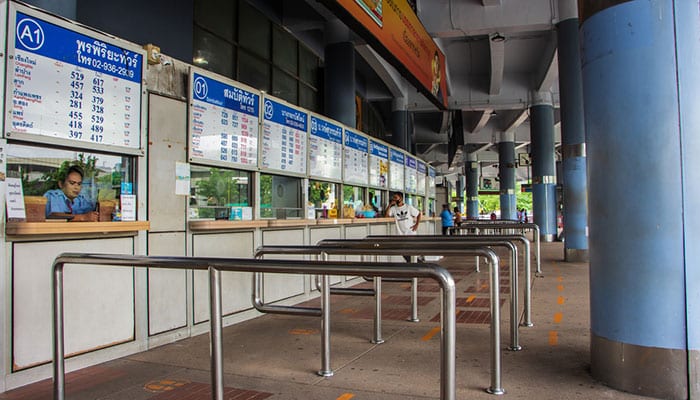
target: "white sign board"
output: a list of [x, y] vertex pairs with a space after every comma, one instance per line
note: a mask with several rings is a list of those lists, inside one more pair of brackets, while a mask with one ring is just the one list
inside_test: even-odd
[[405, 192], [413, 194], [417, 193], [417, 173], [416, 169], [417, 167], [416, 158], [406, 155], [405, 158], [405, 169], [404, 173], [405, 185]]
[[399, 191], [403, 192], [404, 188], [404, 169], [405, 157], [403, 152], [397, 150], [390, 149], [390, 164], [389, 169], [390, 175], [389, 188], [392, 190]]
[[386, 188], [388, 185], [389, 161], [389, 150], [388, 146], [374, 140], [370, 140], [369, 171], [369, 185], [381, 188]]
[[368, 159], [369, 139], [364, 136], [347, 129], [345, 131], [345, 137], [343, 178], [344, 182], [367, 186], [368, 182]]
[[326, 119], [311, 115], [310, 120], [309, 151], [309, 175], [316, 178], [332, 180], [340, 180], [342, 169], [342, 134], [343, 128], [339, 125], [333, 123]]
[[268, 170], [273, 170], [287, 173], [306, 174], [306, 168], [307, 124], [308, 114], [301, 109], [284, 103], [265, 96], [263, 104], [263, 129], [261, 145], [261, 167]]
[[422, 196], [426, 196], [426, 175], [427, 171], [425, 163], [418, 161], [416, 170], [417, 172], [417, 194]]

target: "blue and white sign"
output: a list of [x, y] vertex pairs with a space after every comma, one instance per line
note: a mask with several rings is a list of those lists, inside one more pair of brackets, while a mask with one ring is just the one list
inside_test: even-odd
[[374, 140], [370, 140], [369, 172], [369, 185], [382, 188], [386, 188], [388, 184], [388, 180], [389, 164], [388, 160], [389, 156], [388, 154], [389, 150], [388, 146]]
[[417, 194], [424, 196], [426, 193], [426, 175], [427, 171], [426, 164], [421, 161], [417, 161]]
[[389, 189], [397, 191], [404, 191], [404, 168], [405, 158], [404, 153], [390, 148], [389, 152], [390, 158], [390, 163], [389, 170], [390, 174]]
[[431, 167], [428, 167], [427, 190], [427, 194], [429, 198], [435, 198], [436, 196], [436, 189], [435, 185], [436, 177], [436, 172], [435, 168]]
[[266, 96], [263, 101], [263, 119], [262, 150], [261, 159], [263, 168], [268, 169], [301, 174], [306, 174], [307, 134], [308, 114], [300, 109], [290, 106]]
[[404, 173], [405, 185], [404, 187], [406, 192], [414, 194], [417, 193], [417, 172], [416, 168], [417, 164], [415, 158], [407, 155], [405, 158], [405, 169]]
[[7, 73], [6, 130], [10, 136], [14, 133], [30, 134], [48, 136], [70, 141], [123, 147], [135, 149], [140, 148], [141, 116], [141, 85], [144, 66], [144, 52], [134, 45], [131, 51], [115, 40], [96, 33], [85, 35], [63, 26], [64, 22], [47, 15], [37, 16], [17, 10], [9, 27], [15, 39], [10, 42]]
[[346, 128], [345, 133], [345, 141], [343, 177], [344, 182], [362, 185], [368, 185], [368, 165], [369, 143], [369, 139]]
[[342, 172], [342, 137], [343, 127], [311, 114], [310, 119], [309, 152], [309, 172], [310, 176], [323, 179], [340, 180]]
[[198, 72], [190, 71], [190, 119], [189, 124], [190, 160], [214, 161], [214, 164], [252, 168], [257, 167], [259, 127], [259, 118], [260, 94], [245, 86], [234, 82], [226, 83], [224, 78], [215, 79]]

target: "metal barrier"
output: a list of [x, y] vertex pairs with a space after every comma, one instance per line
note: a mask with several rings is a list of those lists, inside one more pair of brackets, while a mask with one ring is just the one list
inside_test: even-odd
[[[525, 277], [526, 283], [524, 290], [524, 313], [522, 326], [533, 327], [531, 308], [531, 286], [530, 241], [523, 235], [457, 235], [453, 236], [431, 235], [407, 235], [399, 237], [401, 241], [412, 241], [421, 242], [427, 240], [432, 240], [444, 242], [449, 241], [465, 242], [470, 244], [503, 245], [503, 241], [513, 242], [518, 241], [522, 243], [524, 248]], [[393, 239], [398, 240], [397, 236], [383, 235], [369, 235], [366, 239]], [[511, 303], [511, 320], [513, 320], [514, 310], [517, 314], [517, 304]], [[513, 270], [517, 271], [517, 261], [511, 263], [511, 275], [516, 274]], [[511, 288], [511, 296], [517, 296], [518, 290]], [[517, 342], [511, 341], [511, 350], [518, 350], [513, 348], [517, 346]], [[478, 256], [477, 258], [477, 272], [479, 272], [478, 265]]]
[[[518, 276], [518, 261], [517, 248], [511, 241], [503, 240], [482, 240], [466, 241], [457, 237], [451, 240], [443, 240], [442, 236], [429, 235], [419, 236], [408, 235], [406, 236], [387, 236], [379, 237], [371, 236], [364, 239], [339, 240], [331, 239], [320, 240], [317, 244], [320, 246], [332, 246], [355, 247], [357, 243], [380, 243], [385, 246], [389, 246], [397, 244], [402, 245], [407, 242], [410, 242], [414, 248], [420, 249], [429, 248], [436, 248], [440, 250], [460, 250], [468, 248], [477, 248], [501, 246], [507, 247], [511, 251], [510, 276], [511, 281], [510, 290], [510, 345], [508, 349], [514, 351], [518, 351], [522, 349], [519, 343], [519, 338], [518, 293], [519, 289]], [[417, 284], [414, 284], [412, 288], [417, 298]], [[412, 304], [415, 304], [415, 300], [412, 300]]]
[[538, 225], [534, 223], [523, 223], [503, 222], [493, 221], [489, 222], [485, 221], [473, 222], [467, 221], [463, 221], [460, 226], [451, 228], [453, 231], [457, 231], [469, 229], [477, 229], [477, 235], [478, 233], [478, 229], [495, 229], [493, 230], [510, 229], [519, 230], [523, 232], [527, 230], [532, 230], [535, 242], [536, 276], [543, 276], [541, 268], [541, 257], [540, 234], [540, 230]]
[[361, 251], [353, 254], [380, 255], [386, 256], [397, 255], [422, 255], [426, 256], [435, 255], [439, 256], [454, 255], [479, 255], [489, 259], [490, 304], [491, 320], [491, 385], [486, 391], [492, 394], [501, 394], [505, 393], [501, 385], [500, 323], [499, 259], [494, 251], [485, 246], [472, 246], [461, 243], [457, 245], [443, 242], [434, 242], [424, 248], [406, 241], [401, 241], [405, 236], [393, 237], [398, 241], [381, 243], [377, 241], [369, 241], [367, 239], [331, 240], [318, 241], [317, 245], [324, 246], [324, 250], [328, 251], [337, 246], [344, 252], [336, 254], [351, 254], [344, 251], [352, 250]]
[[[380, 263], [370, 265], [359, 262], [317, 262], [293, 260], [265, 260], [198, 257], [167, 257], [106, 254], [62, 253], [53, 262], [53, 396], [55, 400], [65, 400], [65, 373], [63, 299], [63, 272], [65, 264], [88, 264], [96, 266], [117, 266], [180, 269], [209, 270], [210, 304], [210, 329], [212, 400], [224, 400], [223, 367], [221, 276], [222, 271], [281, 273], [290, 274], [345, 275], [357, 275], [399, 277], [411, 277], [418, 276], [437, 280], [442, 289], [441, 330], [441, 378], [440, 396], [441, 400], [456, 400], [455, 369], [455, 288], [454, 281], [450, 274], [440, 266], [428, 264]], [[325, 307], [327, 313], [329, 308], [326, 302]]]

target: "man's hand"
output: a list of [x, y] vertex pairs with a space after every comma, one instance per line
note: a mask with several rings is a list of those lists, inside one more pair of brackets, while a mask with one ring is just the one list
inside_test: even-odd
[[415, 232], [415, 230], [416, 232], [419, 226], [419, 223], [414, 224], [411, 228], [411, 230]]

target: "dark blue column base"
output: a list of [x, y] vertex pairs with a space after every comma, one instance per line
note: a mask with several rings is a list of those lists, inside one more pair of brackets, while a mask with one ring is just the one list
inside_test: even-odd
[[566, 248], [564, 251], [564, 260], [567, 262], [582, 263], [589, 262], [589, 253], [588, 249], [570, 249]]
[[[591, 373], [594, 378], [616, 389], [644, 396], [667, 399], [680, 400], [688, 398], [688, 353], [683, 349], [671, 349], [652, 347], [648, 347], [612, 341], [591, 333]], [[695, 359], [695, 363], [697, 367], [698, 350], [691, 352], [691, 359]]]

